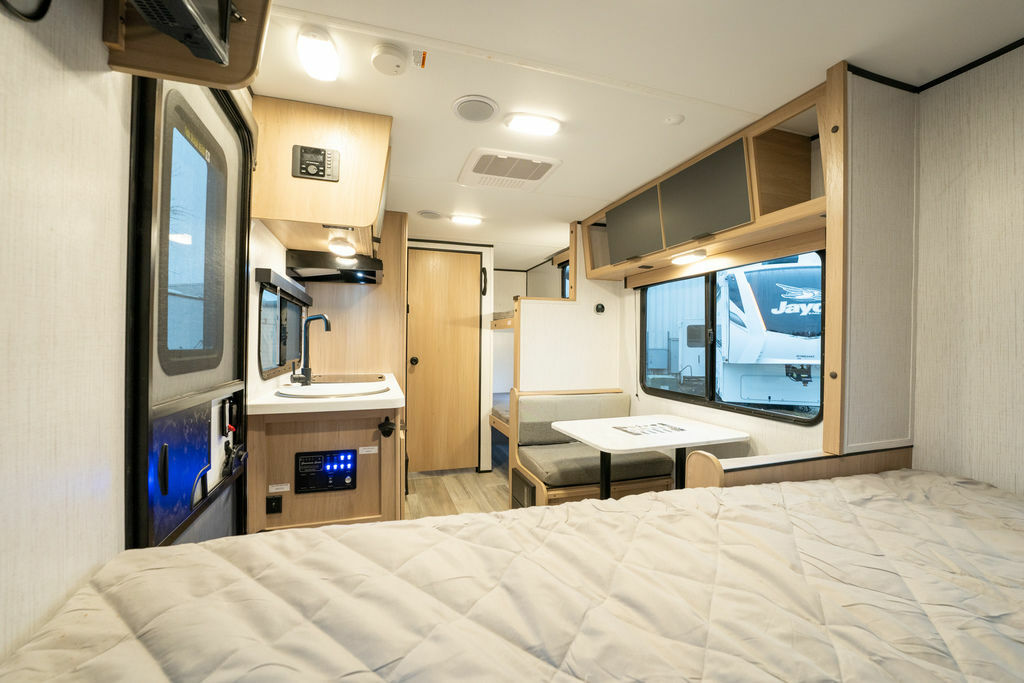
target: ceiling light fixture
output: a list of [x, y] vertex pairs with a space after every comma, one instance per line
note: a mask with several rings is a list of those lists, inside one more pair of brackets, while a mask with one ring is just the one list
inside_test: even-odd
[[707, 258], [707, 253], [705, 249], [697, 249], [692, 251], [677, 255], [670, 261], [674, 265], [686, 265], [696, 263]]
[[482, 222], [482, 218], [468, 215], [452, 215], [450, 219], [452, 223], [464, 226], [479, 226]]
[[522, 113], [512, 113], [505, 120], [505, 124], [509, 129], [514, 131], [533, 135], [544, 136], [551, 136], [555, 134], [560, 130], [561, 122], [553, 118], [539, 115]]
[[322, 81], [333, 81], [337, 80], [340, 68], [338, 53], [334, 44], [329, 35], [325, 31], [317, 29], [305, 29], [298, 34], [296, 48], [300, 62], [308, 75], [312, 78]]
[[416, 213], [420, 216], [426, 219], [432, 220], [436, 220], [442, 217], [442, 216], [439, 212], [431, 210], [421, 210]]
[[340, 237], [332, 237], [328, 242], [328, 249], [333, 253], [342, 257], [348, 257], [356, 255], [356, 248], [347, 239]]

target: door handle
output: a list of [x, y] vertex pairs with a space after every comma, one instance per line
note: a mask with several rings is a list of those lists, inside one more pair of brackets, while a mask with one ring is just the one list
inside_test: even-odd
[[486, 296], [487, 292], [488, 284], [488, 276], [486, 268], [481, 268], [482, 283], [481, 288], [481, 296]]
[[418, 357], [414, 356], [410, 358], [410, 364], [414, 366], [418, 365], [419, 361]]
[[161, 495], [166, 496], [169, 491], [169, 479], [168, 444], [164, 443], [161, 447], [158, 462], [158, 482]]

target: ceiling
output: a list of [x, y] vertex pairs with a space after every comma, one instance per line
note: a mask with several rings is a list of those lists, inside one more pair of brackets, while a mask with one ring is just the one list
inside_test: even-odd
[[[366, 2], [362, 0], [275, 0], [263, 59], [254, 93], [394, 116], [388, 209], [410, 213], [410, 237], [493, 244], [497, 268], [526, 269], [567, 245], [569, 221], [587, 217], [633, 189], [822, 82], [828, 67], [844, 59], [858, 66], [915, 85], [923, 84], [1024, 36], [1024, 3], [1019, 0], [798, 0], [709, 2], [705, 0], [582, 0], [493, 2], [454, 0]], [[470, 152], [480, 146], [563, 161], [534, 192], [460, 185], [455, 181]], [[294, 47], [298, 30], [306, 24], [327, 28], [340, 51], [343, 71], [335, 83], [310, 80], [299, 65]], [[428, 53], [425, 69], [411, 67], [394, 78], [374, 71], [369, 62], [373, 47], [382, 42]], [[501, 122], [510, 111], [544, 114], [563, 121], [562, 131], [547, 139], [510, 132]], [[482, 94], [498, 102], [500, 113], [485, 123], [469, 123], [454, 116], [452, 102], [467, 94]], [[458, 227], [446, 219], [451, 214], [478, 215], [485, 221], [478, 227]], [[419, 210], [435, 210], [445, 217], [434, 221], [416, 215]], [[672, 114], [686, 117], [680, 125], [663, 123]]]

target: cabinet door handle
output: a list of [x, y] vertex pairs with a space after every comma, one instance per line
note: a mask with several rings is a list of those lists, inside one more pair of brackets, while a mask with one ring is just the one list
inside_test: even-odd
[[169, 491], [169, 473], [168, 444], [164, 443], [161, 447], [158, 462], [158, 481], [161, 495], [166, 496]]
[[410, 358], [410, 364], [414, 366], [418, 365], [419, 361], [418, 357], [414, 356]]

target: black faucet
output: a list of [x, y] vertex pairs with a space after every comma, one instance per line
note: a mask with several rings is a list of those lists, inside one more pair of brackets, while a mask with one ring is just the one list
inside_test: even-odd
[[308, 386], [311, 382], [312, 375], [310, 366], [309, 355], [309, 347], [310, 323], [316, 320], [323, 320], [326, 333], [331, 331], [331, 325], [329, 320], [326, 315], [318, 314], [305, 318], [303, 336], [303, 365], [299, 373], [291, 375], [291, 382]]

